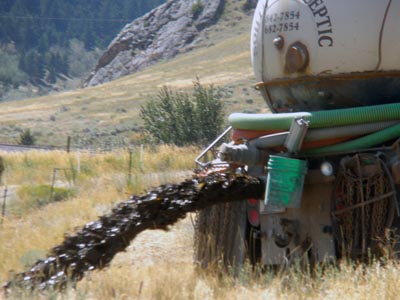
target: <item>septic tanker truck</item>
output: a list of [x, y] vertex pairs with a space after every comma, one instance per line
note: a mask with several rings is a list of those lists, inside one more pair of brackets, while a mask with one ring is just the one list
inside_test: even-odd
[[[277, 266], [300, 260], [308, 263], [333, 262], [341, 258], [348, 258], [361, 261], [394, 253], [397, 248], [399, 212], [400, 162], [400, 0], [259, 0], [255, 10], [251, 33], [251, 58], [256, 80], [255, 85], [272, 113], [266, 114], [253, 114], [235, 113], [229, 116], [229, 128], [199, 155], [196, 161], [204, 174], [215, 172], [241, 173], [263, 178], [266, 188], [263, 199], [238, 199], [242, 201], [215, 206], [200, 212], [197, 217], [195, 241], [195, 257], [200, 266], [215, 264], [226, 266], [240, 266], [247, 260], [254, 264]], [[214, 156], [210, 162], [204, 159], [210, 151]], [[231, 142], [225, 142], [229, 134]]]

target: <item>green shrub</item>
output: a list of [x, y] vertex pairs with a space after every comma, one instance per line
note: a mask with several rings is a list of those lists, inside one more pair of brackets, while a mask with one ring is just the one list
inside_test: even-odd
[[50, 185], [25, 185], [18, 188], [17, 193], [18, 199], [17, 199], [11, 203], [11, 210], [14, 214], [19, 215], [23, 214], [27, 212], [44, 206], [50, 203], [65, 200], [72, 197], [76, 195], [76, 190], [69, 188], [54, 187], [53, 190]]
[[7, 86], [17, 87], [21, 84], [28, 82], [28, 76], [18, 68], [18, 62], [19, 58], [17, 54], [13, 54], [1, 49], [0, 50], [0, 81]]
[[30, 129], [25, 129], [19, 136], [17, 143], [20, 145], [26, 145], [30, 146], [35, 144], [36, 141], [35, 138], [31, 132]]
[[191, 12], [194, 19], [197, 19], [202, 12], [204, 8], [204, 5], [200, 2], [202, 1], [198, 0], [192, 5], [191, 10]]
[[245, 0], [243, 4], [242, 3], [242, 8], [244, 11], [248, 11], [256, 7], [257, 3], [257, 1], [251, 0]]
[[213, 140], [221, 133], [224, 121], [224, 116], [221, 90], [212, 86], [205, 87], [198, 80], [193, 83], [194, 87], [192, 95], [186, 93], [181, 91], [175, 92], [166, 87], [161, 88], [157, 96], [141, 107], [141, 117], [144, 121], [144, 127], [153, 142], [169, 144], [174, 144], [178, 146], [191, 145], [196, 145], [208, 143]]

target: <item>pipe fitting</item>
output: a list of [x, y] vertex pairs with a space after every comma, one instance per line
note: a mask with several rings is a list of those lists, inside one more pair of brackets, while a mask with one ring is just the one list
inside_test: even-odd
[[241, 165], [253, 166], [260, 165], [264, 165], [267, 163], [269, 155], [266, 152], [248, 144], [242, 144], [238, 145], [223, 143], [219, 150], [219, 158], [224, 161]]
[[286, 59], [285, 57], [286, 64], [285, 68], [286, 72], [291, 73], [301, 72], [301, 71], [305, 70], [309, 63], [309, 54], [306, 46], [300, 42], [296, 42], [289, 47], [286, 53]]

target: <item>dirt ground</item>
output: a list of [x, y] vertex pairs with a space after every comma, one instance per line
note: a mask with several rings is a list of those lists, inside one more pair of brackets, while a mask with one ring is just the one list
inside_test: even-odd
[[[127, 248], [128, 262], [139, 267], [158, 265], [162, 263], [170, 263], [174, 264], [183, 263], [192, 263], [193, 259], [193, 241], [195, 214], [189, 214], [186, 218], [171, 226], [169, 231], [155, 230], [147, 230], [141, 233], [132, 241], [130, 246]], [[120, 263], [127, 264], [126, 255], [124, 258], [119, 256], [114, 259], [116, 264]]]

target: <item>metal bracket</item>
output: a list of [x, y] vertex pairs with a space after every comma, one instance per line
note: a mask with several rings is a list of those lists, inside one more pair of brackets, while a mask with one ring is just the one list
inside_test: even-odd
[[[232, 127], [230, 126], [208, 146], [205, 148], [195, 160], [196, 164], [202, 168], [206, 168], [207, 167], [213, 163], [213, 161], [211, 161], [204, 163], [199, 160], [201, 159], [210, 151], [212, 152], [214, 159], [218, 159], [217, 153], [219, 152], [214, 149], [214, 148], [225, 136], [226, 135], [231, 131]], [[224, 164], [226, 163], [224, 162], [223, 162]]]
[[310, 122], [306, 120], [303, 118], [295, 118], [292, 122], [289, 132], [289, 133], [284, 143], [284, 145], [288, 150], [291, 153], [295, 153], [299, 151], [300, 151], [302, 145], [305, 137], [307, 133], [309, 125]]

